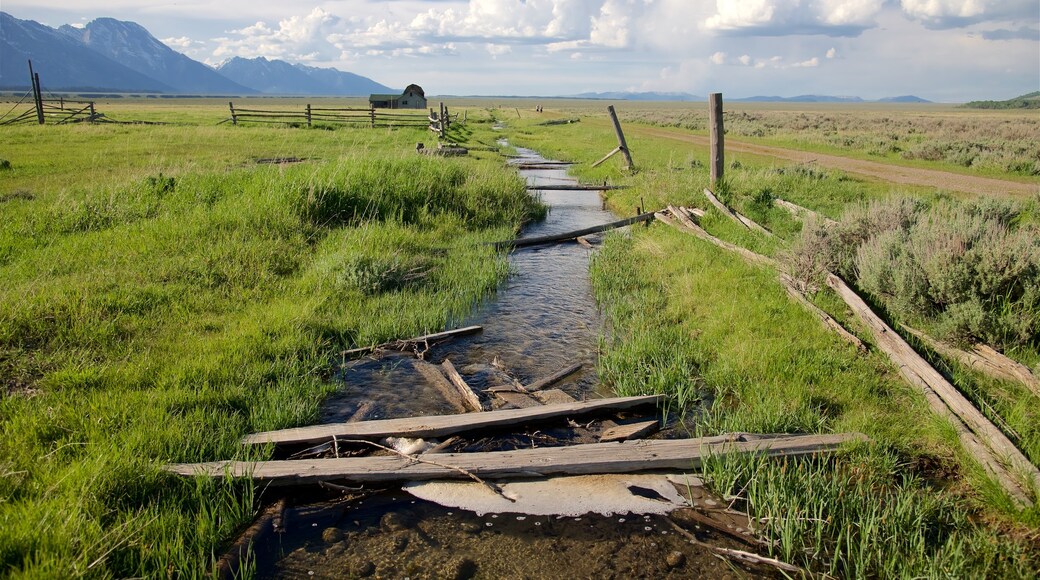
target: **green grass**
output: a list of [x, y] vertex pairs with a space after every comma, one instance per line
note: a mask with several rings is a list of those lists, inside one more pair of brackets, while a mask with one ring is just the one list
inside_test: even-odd
[[[414, 155], [414, 142], [429, 138], [420, 131], [347, 130], [327, 131], [229, 127], [83, 127], [17, 129], [12, 147], [13, 180], [3, 182], [4, 193], [25, 189], [34, 194], [5, 199], [0, 253], [0, 365], [4, 382], [0, 403], [0, 571], [15, 577], [204, 575], [225, 542], [253, 516], [255, 493], [249, 485], [182, 480], [162, 473], [163, 463], [248, 457], [236, 442], [244, 433], [314, 422], [341, 349], [439, 330], [458, 322], [494, 291], [509, 267], [482, 242], [511, 237], [522, 222], [543, 215], [518, 178], [491, 161], [436, 159]], [[252, 157], [285, 155], [314, 158], [291, 166], [257, 166]]]

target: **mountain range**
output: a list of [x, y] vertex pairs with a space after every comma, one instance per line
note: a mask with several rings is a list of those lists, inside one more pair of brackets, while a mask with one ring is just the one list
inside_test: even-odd
[[30, 86], [27, 61], [31, 60], [45, 91], [93, 91], [214, 95], [240, 95], [261, 94], [350, 96], [398, 92], [365, 77], [331, 68], [310, 67], [278, 60], [233, 58], [214, 69], [168, 47], [138, 24], [109, 18], [97, 18], [81, 28], [67, 25], [55, 29], [30, 20], [21, 20], [0, 11], [0, 90], [29, 90]]

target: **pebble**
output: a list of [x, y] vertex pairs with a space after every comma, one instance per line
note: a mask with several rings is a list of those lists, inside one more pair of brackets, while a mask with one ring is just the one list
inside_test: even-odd
[[686, 559], [685, 555], [681, 552], [677, 551], [672, 551], [667, 555], [666, 559], [666, 563], [669, 568], [677, 568], [681, 566], [685, 563]]
[[344, 536], [343, 532], [339, 529], [334, 527], [330, 527], [325, 529], [322, 533], [322, 539], [328, 544], [334, 544], [343, 540]]

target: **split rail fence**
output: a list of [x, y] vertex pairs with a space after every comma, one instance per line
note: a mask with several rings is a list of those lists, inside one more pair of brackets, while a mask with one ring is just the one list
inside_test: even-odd
[[315, 107], [308, 103], [303, 109], [274, 109], [236, 108], [233, 102], [228, 102], [231, 116], [228, 120], [234, 125], [245, 124], [276, 124], [312, 127], [319, 124], [355, 125], [375, 127], [426, 127], [429, 122], [425, 112], [410, 113], [388, 112], [373, 108], [345, 108]]

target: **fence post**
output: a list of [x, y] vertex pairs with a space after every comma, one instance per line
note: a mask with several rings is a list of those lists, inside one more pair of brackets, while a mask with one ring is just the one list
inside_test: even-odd
[[710, 158], [710, 180], [713, 189], [717, 183], [723, 180], [724, 176], [724, 134], [722, 93], [711, 93], [709, 99]]
[[617, 117], [613, 104], [608, 107], [608, 112], [612, 121], [615, 130], [619, 145], [618, 148], [624, 156], [629, 169], [634, 168], [634, 163], [619, 121]]
[[31, 60], [28, 61], [29, 66], [30, 76], [34, 100], [34, 104], [36, 111], [38, 122], [42, 126], [45, 122], [43, 110], [42, 97], [40, 86], [38, 73], [34, 73]]
[[306, 119], [308, 128], [310, 128], [312, 125], [311, 104], [307, 103], [306, 108]]
[[89, 102], [90, 115], [89, 120], [90, 122], [94, 122], [96, 115], [95, 104], [94, 100]]
[[231, 118], [233, 125], [237, 125], [237, 119], [235, 111], [233, 106], [233, 102], [229, 101], [229, 105], [231, 116]]
[[373, 105], [371, 106], [370, 106], [371, 128], [375, 129], [376, 125], [376, 111], [374, 105]]
[[63, 96], [59, 98], [60, 106], [60, 110], [64, 111], [64, 100]]

